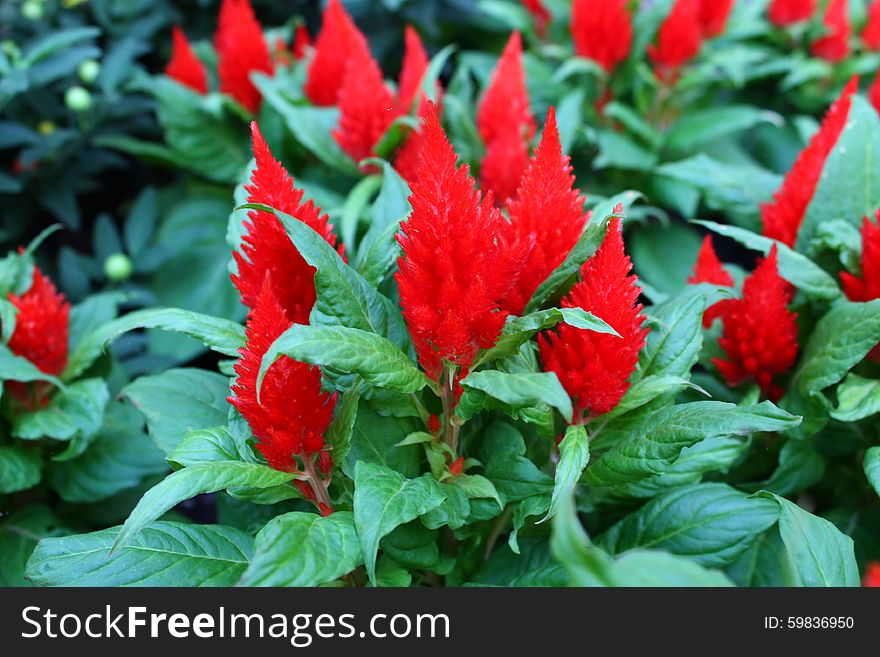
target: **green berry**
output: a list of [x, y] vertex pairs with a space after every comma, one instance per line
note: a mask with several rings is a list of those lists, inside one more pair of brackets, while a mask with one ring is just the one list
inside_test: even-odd
[[124, 254], [118, 252], [107, 257], [104, 263], [104, 270], [105, 274], [110, 281], [117, 282], [121, 282], [127, 280], [131, 275], [133, 270], [132, 261]]
[[78, 68], [78, 74], [81, 80], [86, 84], [91, 84], [97, 79], [101, 71], [101, 66], [97, 61], [90, 59], [82, 62]]
[[77, 112], [83, 112], [87, 110], [91, 107], [92, 101], [91, 94], [84, 88], [80, 86], [73, 86], [68, 89], [65, 94], [65, 105], [71, 110]]
[[22, 16], [29, 21], [37, 21], [43, 18], [44, 12], [42, 4], [36, 0], [26, 0], [22, 5], [21, 10]]

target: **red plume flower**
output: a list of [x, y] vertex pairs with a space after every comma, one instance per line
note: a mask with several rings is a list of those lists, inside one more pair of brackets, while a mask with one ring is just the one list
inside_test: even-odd
[[850, 111], [851, 97], [858, 89], [858, 80], [854, 77], [847, 85], [840, 96], [828, 110], [817, 133], [812, 137], [807, 147], [802, 150], [780, 187], [774, 194], [772, 201], [762, 205], [761, 210], [764, 235], [783, 242], [790, 247], [794, 247], [799, 229], [808, 206], [813, 196], [826, 160], [844, 128]]
[[551, 106], [545, 125], [542, 138], [519, 184], [515, 199], [509, 203], [510, 229], [523, 243], [534, 240], [534, 246], [528, 254], [517, 283], [511, 290], [504, 302], [504, 309], [515, 315], [520, 315], [538, 287], [562, 262], [577, 242], [589, 218], [589, 213], [584, 213], [584, 199], [573, 186], [575, 181], [569, 156], [563, 153], [556, 124], [555, 111]]
[[626, 7], [627, 0], [574, 0], [572, 8], [572, 33], [576, 54], [599, 63], [609, 73], [629, 55], [633, 37], [632, 18]]
[[[841, 279], [845, 293], [848, 299], [855, 302], [866, 302], [880, 298], [880, 229], [865, 216], [861, 232], [862, 240], [862, 253], [861, 260], [862, 276], [858, 277], [847, 272], [841, 272]], [[868, 356], [873, 360], [880, 363], [880, 344]], [[877, 212], [877, 220], [880, 221], [880, 212]]]
[[544, 5], [542, 0], [522, 0], [522, 4], [529, 12], [532, 16], [535, 23], [535, 32], [541, 37], [545, 36], [547, 27], [551, 18], [551, 14]]
[[467, 369], [479, 351], [494, 344], [508, 315], [499, 304], [515, 281], [520, 264], [515, 255], [522, 250], [506, 243], [501, 236], [504, 220], [488, 198], [482, 200], [466, 165], [456, 166], [457, 158], [440, 124], [434, 106], [430, 103], [422, 132], [421, 171], [412, 185], [412, 213], [401, 226], [398, 241], [403, 251], [396, 276], [403, 313], [421, 365], [431, 379], [440, 380], [444, 362]]
[[848, 12], [848, 0], [830, 0], [823, 18], [823, 24], [826, 34], [815, 41], [810, 48], [813, 55], [831, 62], [838, 62], [844, 59], [849, 55], [850, 49], [849, 43], [852, 33]]
[[876, 0], [868, 7], [868, 15], [866, 23], [861, 35], [862, 42], [867, 50], [880, 50], [880, 0]]
[[[32, 283], [28, 291], [19, 296], [10, 293], [7, 298], [17, 310], [15, 329], [8, 343], [9, 349], [15, 354], [28, 360], [42, 372], [54, 376], [60, 375], [67, 363], [69, 328], [69, 305], [52, 283], [38, 268], [34, 265]], [[35, 408], [46, 403], [51, 385], [41, 382], [30, 384], [10, 381], [6, 384], [11, 394], [30, 408]]]
[[870, 562], [867, 566], [862, 585], [865, 587], [880, 587], [880, 562]]
[[700, 0], [675, 0], [673, 7], [661, 26], [658, 34], [657, 45], [648, 45], [648, 53], [655, 66], [656, 74], [663, 79], [674, 79], [679, 68], [691, 60], [699, 53], [702, 43], [702, 29], [700, 21]]
[[223, 0], [216, 41], [218, 57], [218, 74], [221, 92], [229, 94], [253, 114], [259, 110], [261, 102], [261, 95], [249, 78], [252, 72], [272, 73], [274, 68], [269, 49], [263, 34], [262, 28], [255, 16], [249, 0]]
[[581, 269], [581, 279], [562, 301], [562, 307], [579, 307], [601, 318], [619, 333], [620, 337], [583, 330], [564, 324], [539, 336], [540, 355], [545, 370], [555, 372], [575, 404], [574, 423], [588, 421], [613, 409], [629, 388], [629, 379], [638, 364], [638, 357], [649, 329], [641, 327], [646, 318], [637, 300], [641, 291], [636, 275], [629, 275], [633, 265], [625, 252], [620, 220], [614, 216], [609, 222], [605, 239], [593, 257], [588, 260]]
[[[275, 288], [274, 293], [290, 322], [307, 323], [316, 298], [314, 284], [314, 269], [308, 265], [296, 249], [276, 216], [267, 212], [251, 211], [245, 223], [246, 232], [242, 239], [241, 253], [233, 253], [239, 275], [232, 275], [232, 281], [238, 290], [245, 306], [254, 308], [267, 273], [271, 273]], [[326, 215], [310, 200], [303, 203], [303, 191], [295, 188], [291, 177], [278, 161], [274, 159], [260, 132], [256, 123], [251, 123], [253, 148], [257, 165], [247, 186], [248, 202], [265, 204], [298, 219], [323, 236], [331, 246], [336, 246], [336, 238]], [[337, 249], [342, 253], [342, 245]]]
[[333, 135], [339, 146], [357, 162], [374, 154], [374, 147], [398, 114], [396, 110], [393, 96], [384, 81], [378, 64], [370, 53], [366, 39], [357, 39], [353, 48], [349, 55], [343, 82], [338, 98], [340, 113], [339, 124]]
[[699, 0], [699, 19], [705, 36], [710, 37], [715, 37], [721, 35], [724, 31], [730, 14], [734, 4], [734, 0]]
[[880, 74], [875, 79], [868, 91], [868, 98], [872, 105], [879, 114], [880, 112]]
[[779, 275], [777, 261], [777, 248], [775, 244], [770, 253], [744, 282], [742, 299], [720, 301], [718, 305], [722, 305], [720, 315], [724, 324], [723, 333], [718, 342], [726, 354], [726, 359], [716, 358], [712, 360], [730, 386], [736, 386], [749, 380], [755, 380], [764, 395], [774, 401], [783, 395], [783, 390], [773, 382], [773, 377], [787, 371], [794, 364], [798, 351], [796, 313], [789, 311], [787, 305], [790, 295], [790, 285]]
[[481, 162], [480, 177], [481, 188], [487, 193], [491, 192], [500, 207], [515, 195], [519, 181], [529, 162], [528, 144], [519, 126], [508, 126], [503, 130], [498, 132], [493, 141], [488, 143], [486, 154]]
[[770, 4], [768, 14], [771, 22], [779, 27], [785, 27], [811, 18], [815, 12], [816, 8], [816, 0], [772, 0]]
[[[714, 249], [711, 236], [707, 235], [704, 239], [699, 252], [693, 273], [688, 279], [689, 284], [709, 283], [720, 286], [733, 287], [734, 283], [733, 278], [720, 261]], [[724, 303], [718, 302], [709, 307], [704, 313], [703, 320], [703, 327], [708, 328], [720, 314]]]
[[[421, 149], [424, 141], [422, 131], [418, 129], [410, 132], [403, 143], [394, 155], [393, 164], [396, 171], [410, 184], [417, 178], [420, 166]], [[422, 97], [418, 112], [418, 117], [422, 126], [424, 125], [430, 104], [427, 98]], [[442, 110], [438, 102], [436, 106], [436, 111], [439, 115]]]
[[409, 114], [412, 110], [416, 99], [420, 97], [421, 85], [429, 64], [428, 57], [418, 33], [411, 25], [407, 25], [405, 31], [405, 50], [399, 82], [397, 97], [397, 106], [402, 113]]
[[207, 74], [204, 66], [194, 53], [189, 42], [180, 27], [176, 26], [173, 29], [172, 55], [165, 69], [165, 74], [178, 82], [202, 94], [207, 93], [208, 89]]
[[305, 25], [299, 24], [295, 29], [292, 47], [292, 52], [294, 59], [299, 60], [304, 58], [308, 48], [310, 48], [312, 44], [308, 30]]
[[330, 106], [335, 104], [344, 80], [348, 58], [356, 41], [364, 38], [339, 0], [329, 0], [322, 16], [322, 27], [315, 42], [314, 55], [308, 71], [304, 89], [305, 94], [315, 105]]

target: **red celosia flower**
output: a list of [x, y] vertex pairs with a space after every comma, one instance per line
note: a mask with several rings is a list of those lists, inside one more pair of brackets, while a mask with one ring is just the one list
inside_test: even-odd
[[405, 31], [405, 49], [397, 93], [397, 106], [402, 113], [409, 114], [412, 110], [417, 98], [419, 97], [423, 79], [427, 70], [429, 61], [428, 57], [418, 33], [411, 25], [407, 25]]
[[551, 18], [551, 14], [544, 5], [542, 0], [522, 0], [522, 4], [531, 14], [535, 23], [535, 31], [542, 38], [546, 33], [547, 26]]
[[403, 251], [396, 276], [403, 313], [421, 365], [432, 379], [440, 381], [444, 362], [467, 370], [479, 351], [494, 344], [508, 315], [500, 306], [500, 301], [515, 282], [521, 259], [522, 248], [507, 243], [502, 233], [504, 219], [488, 198], [482, 200], [466, 165], [456, 166], [456, 156], [440, 124], [434, 106], [430, 103], [422, 130], [421, 172], [412, 185], [412, 212], [397, 237]]
[[700, 0], [699, 5], [699, 19], [705, 36], [710, 37], [714, 37], [723, 33], [729, 16], [734, 4], [734, 0]]
[[[419, 172], [421, 152], [423, 137], [421, 130], [412, 130], [394, 155], [393, 164], [396, 171], [410, 184], [415, 180]], [[422, 98], [418, 112], [418, 116], [423, 126], [430, 104], [427, 98]], [[442, 111], [439, 104], [434, 107], [439, 115]]]
[[305, 57], [307, 50], [312, 44], [310, 35], [305, 25], [300, 24], [295, 29], [292, 47], [292, 52], [293, 56], [297, 61]]
[[858, 80], [854, 77], [845, 88], [841, 95], [828, 110], [817, 133], [812, 137], [807, 147], [801, 151], [794, 164], [770, 202], [762, 205], [761, 210], [764, 235], [781, 241], [790, 247], [794, 247], [799, 229], [818, 182], [827, 157], [833, 148], [846, 124], [851, 102], [851, 96], [858, 91]]
[[823, 19], [823, 24], [826, 33], [812, 44], [811, 51], [813, 55], [831, 62], [838, 62], [844, 59], [849, 55], [850, 49], [849, 43], [852, 32], [848, 12], [848, 0], [830, 0]]
[[172, 56], [165, 69], [165, 74], [180, 83], [202, 94], [207, 93], [208, 89], [207, 74], [204, 66], [194, 53], [184, 33], [179, 27], [175, 26], [173, 32]]
[[489, 145], [499, 133], [511, 126], [516, 126], [529, 140], [534, 136], [536, 128], [535, 122], [531, 113], [522, 60], [522, 46], [519, 32], [513, 32], [508, 41], [494, 71], [477, 111], [477, 127], [484, 144]]
[[528, 165], [529, 159], [528, 144], [519, 126], [510, 125], [497, 132], [493, 140], [488, 143], [486, 153], [481, 162], [480, 175], [480, 186], [486, 193], [491, 192], [497, 204], [501, 206], [515, 195], [520, 180]]
[[[847, 272], [841, 272], [841, 279], [846, 297], [852, 301], [859, 302], [866, 302], [880, 298], [880, 229], [865, 216], [861, 232], [862, 240], [862, 254], [861, 258], [862, 276], [858, 277]], [[880, 362], [880, 344], [869, 355], [870, 359]], [[880, 222], [880, 211], [876, 217]]]
[[[711, 236], [706, 235], [699, 251], [693, 274], [688, 279], [689, 284], [707, 283], [722, 286], [731, 287], [735, 284], [733, 278], [720, 261], [713, 247]], [[715, 303], [704, 312], [703, 321], [703, 326], [708, 328], [719, 315], [724, 304]]]
[[880, 0], [876, 0], [868, 7], [868, 15], [866, 23], [861, 35], [862, 42], [867, 50], [880, 50]]
[[[241, 253], [233, 253], [239, 272], [231, 277], [246, 307], [254, 308], [267, 272], [271, 272], [275, 295], [290, 322], [307, 323], [316, 298], [314, 284], [314, 269], [308, 265], [296, 249], [276, 216], [266, 212], [251, 211], [245, 224], [246, 233], [242, 239]], [[253, 149], [257, 165], [247, 186], [248, 202], [265, 204], [298, 219], [323, 236], [332, 247], [337, 244], [327, 217], [312, 201], [302, 202], [303, 191], [295, 188], [293, 181], [281, 164], [273, 158], [256, 124], [252, 122]]]
[[253, 114], [260, 109], [261, 95], [249, 78], [252, 72], [272, 73], [274, 65], [261, 27], [254, 14], [249, 0], [223, 0], [215, 43], [218, 56], [218, 74], [221, 92], [229, 94]]
[[348, 59], [354, 43], [358, 40], [364, 38], [339, 0], [329, 0], [322, 16], [322, 26], [315, 43], [314, 55], [308, 71], [304, 89], [305, 94], [315, 105], [330, 106], [335, 104], [343, 83]]
[[637, 300], [641, 291], [635, 275], [629, 275], [633, 265], [625, 252], [620, 219], [614, 216], [609, 222], [605, 239], [595, 254], [581, 267], [581, 279], [562, 301], [562, 307], [579, 307], [601, 318], [619, 333], [620, 337], [579, 329], [565, 323], [539, 336], [540, 355], [545, 370], [555, 372], [574, 403], [574, 422], [579, 423], [611, 411], [629, 388], [629, 379], [638, 364], [638, 357], [649, 329], [641, 327], [646, 318]]
[[378, 64], [372, 56], [365, 40], [357, 39], [353, 48], [349, 55], [343, 82], [338, 98], [340, 113], [338, 128], [333, 132], [334, 138], [343, 150], [357, 162], [374, 154], [374, 147], [399, 113], [396, 110], [393, 96], [384, 81]]
[[[9, 349], [15, 354], [28, 360], [42, 372], [54, 376], [61, 375], [67, 362], [69, 327], [69, 305], [52, 283], [38, 268], [34, 265], [32, 283], [28, 291], [19, 296], [10, 293], [8, 299], [17, 309], [15, 329], [8, 343]], [[47, 401], [50, 384], [39, 382], [32, 384], [9, 381], [7, 385], [12, 395], [32, 408], [42, 405]]]
[[880, 562], [872, 562], [867, 565], [865, 574], [862, 583], [863, 587], [880, 587]]
[[556, 124], [555, 111], [551, 106], [545, 125], [542, 138], [519, 184], [515, 199], [509, 203], [510, 229], [520, 242], [534, 242], [522, 269], [518, 282], [511, 290], [504, 302], [504, 309], [515, 315], [520, 315], [538, 287], [562, 262], [578, 240], [589, 218], [589, 213], [584, 213], [584, 199], [578, 190], [573, 188], [574, 180], [569, 156], [563, 153]]
[[816, 7], [816, 0], [772, 0], [770, 4], [768, 14], [771, 22], [780, 27], [788, 26], [792, 24], [810, 19], [814, 14]]
[[868, 91], [868, 96], [869, 100], [874, 108], [880, 113], [880, 74], [875, 79]]
[[789, 311], [787, 305], [790, 295], [790, 286], [778, 273], [777, 248], [774, 244], [770, 253], [744, 282], [742, 299], [720, 301], [720, 315], [724, 324], [723, 333], [718, 342], [726, 354], [726, 359], [716, 358], [712, 360], [730, 386], [735, 386], [749, 380], [756, 380], [764, 395], [774, 401], [781, 397], [783, 390], [773, 382], [773, 377], [786, 371], [794, 364], [798, 351], [796, 313]]
[[679, 68], [688, 62], [698, 54], [701, 48], [703, 32], [700, 21], [700, 0], [675, 0], [673, 7], [661, 26], [657, 38], [657, 45], [649, 45], [647, 49], [658, 76], [663, 79], [674, 79]]
[[572, 34], [577, 55], [597, 62], [609, 73], [629, 55], [633, 36], [632, 17], [626, 7], [627, 0], [575, 0], [572, 7]]

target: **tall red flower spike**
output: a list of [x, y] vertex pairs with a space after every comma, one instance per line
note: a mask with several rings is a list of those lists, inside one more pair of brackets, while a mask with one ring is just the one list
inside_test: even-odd
[[410, 114], [417, 99], [421, 97], [420, 93], [423, 79], [428, 68], [429, 62], [428, 57], [418, 33], [411, 25], [407, 25], [405, 31], [405, 49], [400, 77], [396, 103], [401, 113]]
[[[327, 479], [318, 477], [312, 457], [324, 451], [324, 436], [332, 420], [336, 397], [322, 390], [320, 369], [284, 356], [278, 359], [268, 370], [263, 380], [258, 401], [257, 380], [262, 358], [276, 338], [292, 325], [284, 309], [273, 293], [277, 287], [267, 274], [247, 321], [245, 346], [239, 350], [241, 356], [234, 366], [237, 377], [227, 402], [235, 406], [248, 423], [256, 439], [256, 447], [267, 460], [270, 467], [284, 472], [300, 472], [300, 462], [311, 480], [298, 487], [305, 496], [315, 502], [325, 515], [331, 510], [325, 502]], [[330, 469], [320, 464], [327, 462], [327, 456], [318, 459], [319, 467], [326, 476]]]
[[880, 587], [880, 562], [870, 562], [867, 566], [862, 583], [863, 587]]
[[[54, 376], [61, 375], [67, 363], [69, 328], [69, 305], [62, 294], [58, 292], [52, 282], [34, 265], [32, 283], [28, 291], [19, 296], [10, 293], [8, 299], [17, 310], [15, 329], [8, 343], [9, 349], [15, 354], [28, 360], [42, 372]], [[41, 382], [30, 384], [9, 381], [6, 385], [12, 395], [33, 409], [46, 403], [51, 385]]]
[[322, 26], [315, 43], [314, 55], [307, 74], [304, 91], [313, 104], [321, 106], [335, 106], [345, 75], [347, 62], [354, 43], [364, 38], [339, 0], [329, 0], [322, 16]]
[[[862, 253], [861, 260], [862, 276], [858, 277], [847, 272], [842, 272], [840, 276], [844, 291], [848, 299], [857, 302], [866, 302], [880, 298], [880, 228], [865, 216], [861, 232], [862, 240]], [[880, 362], [880, 344], [868, 355], [872, 360]], [[877, 220], [880, 221], [880, 212], [877, 212]]]
[[880, 74], [875, 79], [868, 91], [868, 98], [872, 105], [879, 114], [880, 112]]
[[868, 9], [868, 14], [865, 26], [861, 34], [862, 42], [867, 50], [880, 50], [880, 0], [874, 0]]
[[720, 301], [723, 306], [720, 313], [724, 326], [719, 343], [726, 354], [726, 359], [716, 358], [712, 360], [729, 385], [736, 386], [750, 380], [756, 381], [764, 395], [775, 402], [784, 392], [773, 380], [774, 376], [786, 372], [794, 364], [798, 351], [796, 313], [789, 311], [787, 305], [790, 295], [790, 285], [778, 274], [777, 249], [775, 244], [770, 253], [744, 282], [742, 299]]
[[850, 49], [849, 43], [852, 33], [848, 10], [848, 0], [830, 0], [823, 18], [823, 24], [826, 34], [815, 41], [811, 46], [811, 53], [815, 56], [830, 62], [838, 62], [844, 60], [849, 55]]
[[762, 205], [761, 210], [764, 236], [779, 240], [790, 247], [794, 247], [799, 229], [808, 206], [813, 196], [826, 160], [845, 127], [851, 104], [851, 96], [858, 91], [858, 78], [853, 78], [847, 85], [840, 96], [831, 106], [827, 112], [818, 131], [811, 139], [807, 147], [802, 150], [780, 187], [774, 194], [772, 201]]
[[528, 254], [517, 283], [511, 290], [504, 302], [504, 309], [514, 315], [520, 315], [538, 287], [562, 262], [577, 242], [589, 218], [589, 213], [584, 213], [584, 199], [573, 186], [575, 181], [569, 156], [563, 153], [556, 124], [555, 111], [551, 106], [544, 128], [542, 139], [537, 147], [519, 184], [515, 199], [509, 203], [510, 229], [523, 242], [534, 240], [534, 246]]
[[816, 0], [771, 0], [768, 12], [769, 20], [778, 27], [785, 27], [811, 18], [815, 12], [816, 8]]
[[620, 220], [614, 216], [609, 222], [605, 239], [593, 257], [588, 260], [581, 269], [581, 279], [562, 301], [562, 307], [579, 307], [601, 318], [619, 333], [620, 337], [583, 330], [564, 324], [539, 336], [540, 354], [544, 369], [555, 373], [574, 402], [574, 423], [588, 421], [613, 409], [629, 388], [629, 379], [638, 364], [638, 357], [649, 329], [641, 328], [646, 318], [637, 300], [641, 292], [636, 275], [631, 275], [632, 262], [625, 252]]
[[480, 185], [484, 192], [491, 192], [499, 206], [504, 204], [515, 195], [521, 177], [528, 165], [529, 160], [528, 143], [519, 126], [509, 125], [497, 132], [493, 140], [488, 143], [486, 153], [481, 162], [480, 173]]
[[484, 143], [488, 147], [498, 134], [515, 126], [529, 141], [534, 136], [536, 128], [535, 122], [531, 113], [522, 60], [522, 46], [519, 32], [513, 32], [510, 37], [500, 58], [477, 110], [477, 128]]
[[432, 103], [427, 110], [422, 132], [421, 171], [412, 185], [410, 200], [413, 209], [397, 237], [402, 251], [396, 276], [403, 313], [421, 365], [431, 379], [440, 381], [444, 363], [468, 369], [479, 350], [493, 346], [509, 313], [500, 309], [500, 301], [515, 282], [523, 249], [506, 243], [502, 234], [504, 219], [488, 197], [482, 200], [466, 165], [456, 166], [457, 158], [439, 122]]
[[[723, 266], [714, 249], [711, 236], [707, 235], [703, 241], [698, 255], [693, 274], [688, 279], [688, 284], [706, 283], [728, 287], [734, 287], [734, 280], [730, 273]], [[703, 325], [706, 329], [711, 326], [714, 321], [719, 315], [723, 307], [723, 302], [717, 302], [705, 310], [703, 318]]]
[[715, 37], [721, 35], [724, 31], [730, 14], [734, 4], [734, 0], [699, 0], [699, 19], [705, 36], [710, 37]]
[[312, 43], [308, 30], [305, 25], [299, 24], [295, 29], [292, 47], [292, 52], [294, 59], [299, 60], [305, 57], [307, 49], [311, 47]]
[[608, 73], [629, 56], [633, 37], [632, 18], [625, 0], [574, 0], [572, 8], [572, 23], [571, 27], [576, 55], [598, 62]]
[[[420, 166], [421, 149], [424, 141], [422, 131], [418, 129], [410, 132], [403, 143], [394, 155], [393, 164], [396, 171], [411, 185], [418, 175]], [[418, 114], [420, 124], [424, 126], [430, 103], [424, 96], [420, 103]], [[439, 115], [443, 111], [438, 103], [436, 110]]]
[[551, 15], [541, 0], [522, 0], [522, 4], [529, 12], [532, 16], [535, 24], [535, 31], [542, 39], [546, 34], [547, 27], [551, 19]]
[[173, 29], [172, 55], [165, 69], [165, 74], [180, 83], [202, 94], [207, 93], [208, 89], [207, 73], [203, 64], [196, 56], [189, 42], [180, 27], [176, 26]]
[[260, 93], [251, 81], [250, 76], [252, 72], [272, 73], [274, 67], [269, 48], [264, 37], [262, 28], [255, 16], [249, 0], [224, 0], [215, 41], [218, 46], [218, 74], [221, 92], [229, 94], [253, 114], [259, 110], [262, 98]]
[[[267, 273], [271, 273], [277, 299], [290, 322], [306, 324], [316, 299], [314, 284], [314, 270], [299, 254], [277, 217], [269, 212], [251, 211], [244, 225], [246, 232], [242, 239], [241, 251], [233, 254], [239, 272], [231, 277], [246, 307], [254, 308]], [[274, 159], [255, 122], [251, 126], [256, 167], [247, 186], [248, 202], [265, 204], [298, 219], [323, 236], [331, 246], [336, 246], [336, 238], [326, 216], [311, 200], [303, 202], [303, 191], [295, 188], [293, 180], [280, 163]], [[341, 244], [337, 250], [342, 253]]]
[[340, 113], [338, 128], [333, 131], [334, 138], [343, 150], [357, 162], [374, 154], [374, 147], [398, 114], [392, 94], [385, 83], [379, 65], [372, 56], [365, 40], [360, 39], [349, 55], [343, 82], [338, 98]]
[[657, 75], [662, 79], [674, 80], [681, 66], [685, 65], [699, 53], [702, 43], [703, 31], [700, 21], [700, 0], [675, 0], [673, 7], [661, 26], [658, 35], [656, 45], [649, 45], [647, 51], [649, 56], [654, 64]]

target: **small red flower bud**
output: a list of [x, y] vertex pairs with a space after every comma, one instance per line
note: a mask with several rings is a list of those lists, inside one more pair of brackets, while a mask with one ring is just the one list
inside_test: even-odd
[[436, 434], [439, 432], [441, 424], [439, 418], [436, 414], [431, 414], [428, 419], [426, 424], [428, 429], [432, 434]]
[[449, 472], [455, 477], [459, 476], [462, 472], [465, 460], [463, 456], [461, 456], [452, 463], [449, 467]]
[[331, 455], [329, 451], [324, 450], [319, 453], [318, 458], [318, 465], [321, 472], [326, 475], [331, 473], [333, 466], [333, 460]]

